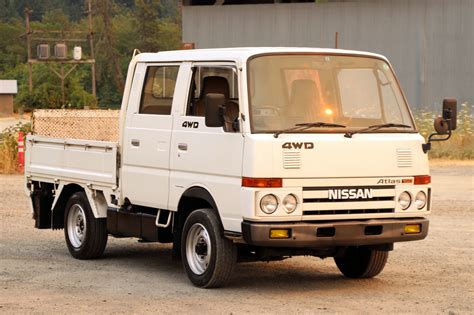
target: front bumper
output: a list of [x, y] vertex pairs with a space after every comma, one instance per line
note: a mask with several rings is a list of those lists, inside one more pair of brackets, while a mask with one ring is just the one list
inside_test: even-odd
[[[379, 219], [321, 222], [301, 222], [293, 223], [289, 222], [281, 223], [261, 223], [244, 221], [242, 224], [242, 230], [244, 241], [250, 245], [272, 247], [325, 248], [343, 246], [355, 246], [385, 244], [390, 243], [406, 241], [411, 241], [424, 239], [427, 235], [429, 226], [429, 221], [425, 218], [411, 218], [407, 219]], [[270, 239], [270, 229], [290, 229], [290, 238], [282, 239]], [[411, 225], [414, 224], [421, 224], [421, 232], [416, 234], [407, 234], [404, 230], [406, 225]]]

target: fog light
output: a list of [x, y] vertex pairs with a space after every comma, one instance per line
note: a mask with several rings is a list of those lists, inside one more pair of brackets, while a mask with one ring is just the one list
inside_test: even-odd
[[275, 195], [271, 194], [267, 194], [262, 198], [260, 202], [260, 206], [261, 210], [267, 214], [271, 214], [275, 212], [277, 210], [278, 206], [278, 201]]
[[416, 234], [421, 233], [421, 224], [414, 224], [410, 225], [406, 225], [404, 229], [404, 232], [407, 234]]
[[398, 199], [398, 202], [402, 210], [404, 210], [408, 209], [411, 204], [411, 195], [406, 191], [405, 191], [401, 193]]
[[290, 229], [271, 229], [270, 232], [270, 238], [273, 239], [287, 239], [291, 237]]
[[427, 198], [425, 193], [423, 191], [419, 191], [416, 196], [414, 202], [416, 207], [420, 210], [425, 207]]

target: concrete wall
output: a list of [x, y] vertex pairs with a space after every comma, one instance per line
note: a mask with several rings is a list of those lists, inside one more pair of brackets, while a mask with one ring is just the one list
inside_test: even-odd
[[474, 103], [474, 0], [374, 0], [364, 1], [325, 3], [320, 4], [310, 3], [213, 6], [183, 6], [183, 42], [194, 42], [198, 48], [253, 46], [290, 46], [313, 47], [335, 47], [335, 33], [339, 31], [339, 48], [362, 50], [380, 53], [388, 57], [394, 66], [409, 101], [414, 106], [423, 106], [439, 109], [445, 96], [456, 96], [460, 102]]

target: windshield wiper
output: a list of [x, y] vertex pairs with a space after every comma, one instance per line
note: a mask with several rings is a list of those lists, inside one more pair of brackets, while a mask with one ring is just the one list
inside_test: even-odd
[[295, 126], [287, 129], [282, 130], [275, 132], [274, 137], [277, 138], [280, 134], [295, 131], [300, 131], [314, 127], [336, 127], [345, 128], [346, 126], [338, 124], [329, 123], [321, 122], [313, 122], [311, 123], [303, 123], [295, 124]]
[[346, 132], [344, 136], [344, 137], [348, 138], [352, 138], [353, 135], [359, 133], [363, 133], [371, 131], [373, 131], [384, 128], [412, 128], [412, 126], [407, 125], [403, 124], [387, 123], [383, 124], [373, 125], [366, 128], [351, 132]]

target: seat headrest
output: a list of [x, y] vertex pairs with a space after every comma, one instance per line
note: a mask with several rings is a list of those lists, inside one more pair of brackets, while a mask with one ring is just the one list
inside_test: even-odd
[[201, 93], [200, 98], [204, 97], [206, 94], [211, 93], [217, 93], [224, 94], [225, 98], [228, 99], [229, 97], [229, 85], [227, 79], [223, 77], [217, 76], [208, 76], [203, 79], [202, 84]]
[[291, 87], [291, 105], [297, 104], [300, 106], [308, 106], [315, 103], [319, 102], [319, 97], [315, 82], [312, 80], [304, 79], [299, 80], [293, 80]]

